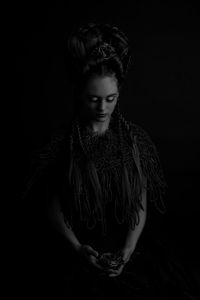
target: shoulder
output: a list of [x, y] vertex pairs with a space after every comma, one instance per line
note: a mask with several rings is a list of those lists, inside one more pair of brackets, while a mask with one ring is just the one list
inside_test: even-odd
[[162, 199], [162, 195], [165, 194], [167, 185], [165, 179], [163, 170], [158, 151], [148, 132], [138, 125], [130, 122], [130, 133], [133, 147], [135, 151], [138, 155], [139, 161], [143, 175], [147, 178], [148, 182], [148, 187], [150, 199], [154, 202], [159, 211], [165, 211], [165, 206]]
[[140, 139], [146, 139], [150, 140], [150, 137], [147, 131], [141, 126], [132, 122], [129, 122], [130, 126], [130, 131], [132, 135], [132, 136], [137, 137]]
[[152, 165], [160, 165], [159, 155], [157, 149], [157, 148], [152, 139], [147, 131], [137, 124], [131, 123], [130, 128], [130, 133], [133, 144], [139, 151], [140, 158], [143, 169], [145, 172], [145, 167], [143, 166]]
[[151, 159], [158, 160], [158, 154], [157, 149], [151, 137], [147, 131], [141, 126], [128, 120], [124, 120], [124, 131], [127, 141], [130, 145], [133, 148], [134, 152], [139, 152], [141, 163], [146, 162], [144, 161], [149, 162], [153, 160]]
[[140, 162], [141, 168], [142, 166], [142, 171], [145, 176], [149, 175], [148, 173], [148, 169], [152, 169], [153, 166], [160, 165], [160, 163], [158, 153], [156, 147], [147, 131], [137, 124], [130, 122], [129, 125], [129, 130], [132, 143], [132, 146], [136, 156]]
[[130, 122], [130, 133], [132, 141], [138, 146], [140, 151], [143, 152], [148, 150], [149, 151], [153, 151], [157, 152], [156, 147], [151, 137], [148, 132], [144, 128], [139, 125], [132, 122]]

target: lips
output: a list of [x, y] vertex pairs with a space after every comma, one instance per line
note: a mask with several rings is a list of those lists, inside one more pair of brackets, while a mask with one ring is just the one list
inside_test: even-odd
[[97, 117], [101, 117], [99, 118], [104, 117], [107, 115], [105, 114], [97, 114]]

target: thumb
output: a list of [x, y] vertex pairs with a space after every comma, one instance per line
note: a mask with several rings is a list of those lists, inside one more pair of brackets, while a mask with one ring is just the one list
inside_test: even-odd
[[98, 257], [99, 253], [90, 246], [87, 246], [87, 249], [90, 254], [96, 257]]

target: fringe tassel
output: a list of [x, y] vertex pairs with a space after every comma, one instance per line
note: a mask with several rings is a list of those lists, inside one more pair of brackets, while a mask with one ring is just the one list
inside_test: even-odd
[[[133, 136], [134, 130], [132, 131], [131, 136], [132, 143], [133, 147], [132, 146], [133, 152], [132, 150], [134, 160], [138, 171], [141, 183], [143, 188], [147, 189], [148, 193], [149, 200], [154, 203], [155, 206], [160, 213], [165, 213], [166, 211], [165, 205], [163, 199], [163, 195], [165, 194], [166, 184], [163, 176], [158, 154], [154, 145], [145, 131], [138, 127], [136, 130], [136, 135]], [[146, 177], [147, 181], [147, 188], [144, 184], [143, 178]]]
[[125, 165], [123, 165], [122, 183], [122, 190], [123, 208], [124, 218], [126, 219], [128, 214], [130, 213], [131, 206], [131, 202], [133, 201], [131, 193], [131, 189], [130, 182], [127, 169]]
[[[165, 186], [161, 171], [158, 157], [153, 145], [150, 141], [139, 134], [135, 135], [131, 135], [131, 145], [133, 161], [131, 160], [120, 167], [117, 165], [108, 170], [100, 170], [97, 174], [97, 170], [93, 161], [88, 158], [85, 164], [79, 168], [78, 163], [73, 155], [71, 155], [69, 174], [69, 180], [73, 187], [75, 192], [75, 197], [76, 209], [80, 209], [80, 214], [81, 220], [87, 222], [87, 226], [90, 230], [95, 226], [97, 221], [101, 221], [103, 234], [105, 234], [106, 230], [105, 205], [110, 201], [114, 201], [115, 211], [114, 211], [116, 220], [120, 224], [127, 222], [132, 229], [140, 222], [139, 213], [140, 209], [144, 209], [142, 205], [141, 196], [143, 187], [150, 192], [150, 201], [152, 201], [160, 212], [164, 212], [165, 208], [162, 198], [162, 192], [164, 193]], [[146, 178], [148, 183], [146, 188], [144, 178]], [[83, 169], [85, 173], [80, 173]]]
[[165, 213], [166, 210], [165, 205], [163, 201], [163, 196], [161, 195], [165, 194], [165, 190], [166, 186], [164, 179], [159, 166], [160, 164], [159, 160], [156, 153], [154, 148], [154, 156], [149, 157], [148, 161], [144, 159], [142, 163], [145, 176], [146, 176], [148, 182], [148, 186], [147, 190], [149, 191], [149, 196], [151, 203], [152, 201], [160, 213]]
[[143, 180], [142, 167], [141, 169], [140, 159], [140, 155], [137, 145], [137, 136], [135, 136], [134, 139], [134, 141], [132, 145], [132, 151], [133, 157], [135, 164], [136, 165], [140, 180], [142, 188], [144, 185]]
[[123, 200], [122, 196], [122, 192], [120, 184], [122, 181], [122, 174], [120, 174], [120, 171], [117, 167], [113, 173], [114, 186], [116, 187], [115, 194], [115, 200], [114, 198], [115, 204], [115, 217], [118, 223], [121, 224], [124, 222], [123, 205], [122, 199]]
[[[115, 203], [115, 217], [119, 225], [127, 221], [133, 229], [139, 222], [139, 209], [142, 208], [140, 194], [141, 196], [141, 182], [138, 174], [133, 172], [134, 166], [132, 165], [123, 166], [123, 169], [115, 168], [106, 172], [101, 172], [100, 181], [95, 165], [91, 160], [87, 162], [85, 168], [86, 173], [83, 179], [78, 165], [72, 157], [72, 163], [70, 181], [74, 188], [75, 192], [75, 206], [80, 212], [80, 217], [81, 221], [86, 221], [88, 229], [92, 229], [96, 224], [97, 220], [102, 222], [102, 234], [106, 234], [105, 204], [113, 200]], [[112, 181], [115, 188], [116, 188], [112, 194], [112, 188], [111, 183]]]
[[106, 204], [112, 201], [112, 197], [111, 180], [111, 173], [109, 169], [107, 172], [103, 171], [104, 172], [100, 172], [100, 177], [99, 175], [100, 181], [100, 183], [102, 191], [102, 195], [105, 202], [105, 204]]
[[166, 184], [162, 170], [162, 169], [157, 151], [155, 146], [151, 141], [149, 137], [143, 133], [142, 141], [141, 141], [139, 146], [144, 148], [144, 151], [141, 147], [141, 152], [143, 152], [142, 158], [141, 160], [142, 168], [144, 175], [147, 179], [148, 184], [147, 187], [149, 197], [150, 201], [154, 203], [155, 206], [160, 213], [164, 213], [166, 212], [166, 208], [163, 199], [163, 195], [165, 194], [166, 188]]
[[[94, 220], [96, 219], [95, 217], [95, 215], [99, 221], [101, 219], [103, 232], [107, 231], [106, 230], [105, 211], [105, 203], [103, 203], [103, 197], [101, 185], [99, 179], [96, 168], [93, 162], [94, 161], [89, 160], [86, 164], [86, 173], [92, 188], [94, 195], [92, 195], [91, 200], [92, 201], [94, 206], [91, 215], [91, 211], [90, 213], [90, 217], [93, 216]], [[95, 226], [96, 222], [95, 220], [94, 224], [95, 225], [89, 228], [93, 228]]]
[[75, 205], [76, 209], [80, 209], [80, 218], [83, 219], [83, 215], [81, 202], [80, 200], [82, 189], [82, 178], [80, 169], [77, 163], [72, 154], [71, 158], [69, 172], [69, 182], [70, 184], [74, 189]]

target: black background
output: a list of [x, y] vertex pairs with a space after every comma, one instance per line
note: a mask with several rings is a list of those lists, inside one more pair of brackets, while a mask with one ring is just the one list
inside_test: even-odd
[[167, 1], [155, 1], [147, 4], [142, 1], [138, 2], [115, 1], [81, 2], [74, 1], [63, 4], [46, 5], [34, 2], [30, 4], [18, 4], [13, 11], [13, 27], [16, 37], [15, 49], [16, 55], [16, 80], [17, 84], [16, 95], [21, 102], [22, 146], [22, 177], [26, 175], [29, 155], [32, 150], [43, 145], [48, 141], [53, 128], [64, 120], [68, 120], [71, 111], [72, 103], [70, 87], [64, 77], [63, 54], [63, 38], [75, 28], [89, 21], [106, 22], [117, 26], [123, 30], [128, 36], [133, 49], [133, 66], [128, 75], [121, 97], [121, 108], [126, 118], [142, 126], [151, 136], [158, 149], [168, 185], [168, 191], [166, 197], [167, 214], [161, 217], [161, 227], [177, 250], [194, 268], [198, 269], [200, 248], [199, 244], [200, 210], [199, 184], [200, 180], [200, 160], [199, 153], [200, 148], [199, 95], [200, 49], [200, 26], [199, 11], [196, 5], [190, 1], [180, 4]]

